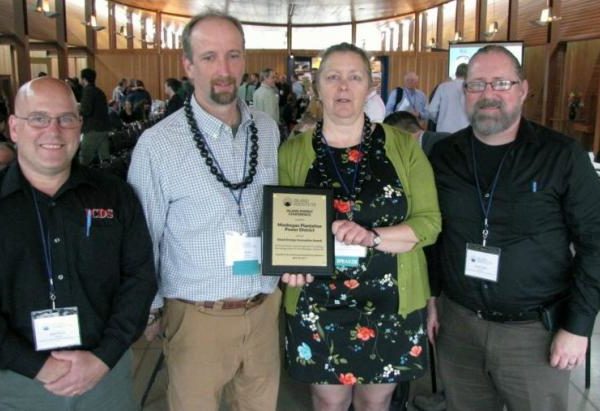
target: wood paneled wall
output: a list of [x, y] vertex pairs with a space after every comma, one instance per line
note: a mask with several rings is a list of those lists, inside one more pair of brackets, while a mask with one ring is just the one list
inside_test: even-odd
[[559, 22], [559, 38], [566, 40], [594, 37], [598, 37], [600, 33], [600, 0], [561, 0], [561, 8], [560, 14], [563, 18]]
[[[164, 95], [162, 86], [165, 79], [169, 77], [181, 78], [185, 74], [181, 62], [181, 51], [164, 51], [159, 54], [157, 50], [137, 50], [133, 51], [98, 51], [96, 57], [95, 68], [97, 72], [97, 85], [109, 96], [120, 78], [133, 78], [142, 80], [153, 97], [163, 99]], [[447, 78], [447, 53], [443, 52], [394, 52], [389, 55], [389, 74], [388, 83], [391, 89], [402, 84], [404, 75], [410, 71], [415, 71], [420, 77], [419, 88], [428, 94], [437, 84]], [[265, 68], [271, 68], [277, 72], [283, 74], [287, 73], [287, 60], [288, 56], [285, 50], [253, 50], [246, 53], [246, 72], [259, 72]], [[317, 55], [316, 51], [297, 51], [296, 56], [309, 57]]]
[[529, 90], [527, 99], [524, 108], [524, 116], [534, 121], [541, 122], [542, 118], [543, 97], [544, 77], [543, 73], [540, 69], [541, 65], [538, 63], [544, 61], [546, 50], [546, 46], [539, 46], [535, 47], [526, 47], [524, 51], [524, 73], [529, 85]]
[[533, 46], [545, 44], [547, 43], [548, 37], [549, 26], [539, 26], [531, 22], [539, 19], [541, 11], [546, 7], [546, 0], [520, 0], [518, 7], [517, 27], [518, 39], [524, 41], [527, 46]]

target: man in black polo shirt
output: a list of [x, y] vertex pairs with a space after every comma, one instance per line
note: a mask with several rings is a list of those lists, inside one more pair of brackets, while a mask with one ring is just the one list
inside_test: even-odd
[[[569, 137], [521, 118], [522, 106], [527, 96], [528, 86], [518, 62], [510, 52], [499, 46], [487, 46], [476, 53], [470, 61], [465, 87], [466, 106], [471, 126], [436, 144], [431, 155], [443, 219], [443, 230], [430, 261], [433, 294], [442, 296], [429, 302], [428, 332], [438, 349], [440, 372], [446, 391], [448, 410], [472, 411], [514, 410], [563, 411], [567, 409], [570, 371], [584, 361], [587, 344], [600, 303], [600, 183], [585, 152]], [[438, 317], [437, 302], [441, 306]]]
[[17, 161], [0, 172], [0, 409], [39, 410], [135, 410], [131, 389], [131, 356], [128, 349], [145, 328], [150, 304], [156, 291], [151, 243], [141, 208], [132, 190], [118, 179], [80, 166], [72, 162], [78, 147], [81, 122], [74, 97], [69, 87], [59, 80], [43, 77], [23, 85], [16, 96], [15, 113], [9, 120], [11, 135], [18, 147]]

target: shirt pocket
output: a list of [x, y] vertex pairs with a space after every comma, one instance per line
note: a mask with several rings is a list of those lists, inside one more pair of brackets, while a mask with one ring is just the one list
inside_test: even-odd
[[109, 282], [114, 280], [118, 281], [120, 273], [120, 249], [122, 233], [122, 225], [115, 219], [92, 219], [88, 226], [82, 217], [81, 221], [68, 221], [70, 235], [73, 235], [73, 244], [75, 245], [74, 256], [75, 267], [79, 276], [93, 277], [102, 283]]
[[548, 221], [556, 207], [559, 207], [555, 200], [551, 190], [534, 192], [518, 193], [514, 196], [514, 200], [512, 208], [511, 223], [512, 232], [523, 235], [533, 235], [544, 230]]

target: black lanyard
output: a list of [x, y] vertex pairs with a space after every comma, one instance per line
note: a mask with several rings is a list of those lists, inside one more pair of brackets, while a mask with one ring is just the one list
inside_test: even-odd
[[37, 195], [32, 187], [33, 200], [35, 207], [39, 226], [40, 230], [40, 237], [42, 242], [43, 250], [44, 263], [49, 283], [49, 296], [53, 310], [57, 309], [56, 308], [56, 293], [53, 279], [52, 262], [52, 258], [50, 250], [49, 230], [45, 230], [37, 200]]
[[486, 196], [488, 198], [487, 207], [485, 205], [483, 199], [484, 198], [479, 181], [478, 169], [475, 151], [474, 138], [472, 135], [471, 140], [471, 147], [473, 163], [473, 169], [474, 177], [478, 193], [479, 202], [484, 216], [484, 220], [482, 234], [482, 244], [485, 248], [489, 234], [489, 216], [491, 212], [493, 198], [503, 165], [512, 147], [512, 142], [504, 154], [499, 164], [489, 192]]
[[354, 167], [352, 187], [350, 189], [346, 184], [342, 175], [337, 166], [336, 160], [330, 147], [324, 135], [323, 134], [323, 139], [332, 163], [334, 169], [336, 173], [340, 183], [349, 198], [355, 201], [356, 181], [357, 183], [358, 169], [359, 165], [362, 160], [362, 138], [358, 150], [361, 154], [361, 159], [355, 163], [355, 167]]

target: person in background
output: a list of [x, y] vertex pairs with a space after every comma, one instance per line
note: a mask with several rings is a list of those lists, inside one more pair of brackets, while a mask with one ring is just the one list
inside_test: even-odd
[[140, 121], [138, 114], [134, 112], [132, 103], [130, 100], [126, 100], [122, 109], [120, 113], [119, 112], [119, 117], [122, 123], [125, 125], [138, 121]]
[[174, 78], [168, 78], [165, 82], [164, 88], [165, 94], [168, 100], [166, 105], [165, 116], [166, 117], [183, 107], [183, 101], [178, 93], [182, 86], [180, 81]]
[[[307, 274], [284, 274], [282, 279], [286, 284], [284, 302], [286, 317], [286, 366], [293, 379], [310, 384], [314, 410], [347, 410], [352, 402], [356, 410], [388, 410], [396, 386], [422, 376], [427, 368], [427, 343], [424, 319], [429, 289], [423, 246], [433, 244], [441, 227], [441, 223], [432, 171], [425, 155], [412, 138], [389, 126], [370, 122], [363, 109], [372, 81], [369, 59], [362, 49], [347, 43], [330, 46], [323, 54], [315, 83], [323, 108], [323, 116], [314, 129], [288, 139], [279, 151], [279, 176], [281, 185], [321, 188], [333, 188], [333, 207], [335, 218], [332, 227], [336, 242], [336, 266], [330, 277], [313, 278]], [[351, 251], [343, 244], [355, 246]]]
[[120, 111], [125, 99], [125, 92], [127, 84], [127, 79], [123, 78], [118, 82], [118, 83], [116, 87], [113, 89], [112, 94], [111, 101], [112, 101], [116, 102], [117, 106], [116, 108], [117, 112]]
[[110, 148], [108, 134], [110, 123], [108, 115], [108, 109], [107, 100], [104, 92], [95, 85], [96, 75], [96, 71], [89, 68], [82, 69], [80, 75], [84, 86], [80, 106], [80, 111], [83, 118], [83, 123], [82, 130], [83, 136], [80, 149], [80, 163], [86, 166], [96, 159], [101, 162], [110, 159]]
[[528, 84], [518, 60], [503, 46], [489, 45], [476, 52], [469, 62], [464, 86], [466, 110], [471, 125], [434, 145], [430, 159], [435, 173], [444, 228], [429, 260], [433, 298], [428, 302], [428, 337], [437, 346], [438, 368], [444, 385], [448, 411], [481, 410], [499, 411], [504, 410], [567, 411], [571, 370], [582, 364], [600, 305], [600, 182], [585, 153], [575, 139], [522, 118], [523, 106], [528, 94]]
[[434, 93], [430, 103], [427, 109], [428, 113], [428, 118], [436, 123], [436, 132], [442, 132], [453, 133], [468, 126], [469, 124], [465, 107], [464, 82], [467, 72], [468, 66], [465, 62], [457, 66], [455, 73], [456, 79], [439, 84]]
[[267, 113], [275, 122], [279, 123], [280, 119], [279, 104], [279, 97], [278, 90], [275, 83], [276, 79], [276, 74], [271, 68], [267, 68], [260, 72], [261, 86], [254, 92], [253, 99], [255, 109]]
[[278, 278], [260, 275], [259, 261], [263, 184], [277, 184], [277, 150], [280, 142], [277, 124], [265, 113], [251, 109], [236, 95], [245, 67], [244, 33], [240, 21], [223, 13], [211, 11], [193, 17], [182, 31], [184, 69], [195, 85], [194, 94], [184, 103], [184, 107], [144, 132], [135, 147], [129, 172], [129, 181], [141, 198], [153, 239], [160, 283], [159, 291], [153, 303], [151, 317], [159, 316], [159, 308], [164, 308], [162, 328], [158, 322], [147, 328], [146, 336], [151, 339], [164, 329], [165, 339], [164, 347], [169, 377], [168, 400], [170, 411], [218, 411], [223, 397], [231, 410], [276, 410], [280, 370], [278, 324], [281, 294], [277, 286]]
[[364, 106], [364, 110], [365, 114], [369, 117], [371, 121], [376, 122], [382, 122], [385, 117], [385, 104], [381, 98], [375, 87], [371, 87]]
[[426, 109], [427, 105], [427, 99], [425, 95], [421, 90], [417, 89], [419, 78], [415, 72], [408, 72], [404, 77], [404, 83], [403, 87], [398, 87], [391, 92], [386, 103], [386, 116], [396, 111], [408, 111], [415, 115], [419, 120], [423, 120], [427, 118], [427, 113]]
[[442, 133], [427, 131], [423, 130], [422, 126], [417, 119], [412, 113], [405, 111], [399, 111], [389, 115], [385, 118], [384, 123], [391, 125], [411, 135], [419, 144], [427, 156], [429, 156], [434, 145], [439, 141], [451, 135], [448, 133]]
[[152, 245], [141, 206], [132, 189], [123, 181], [106, 173], [81, 166], [73, 160], [79, 146], [81, 122], [73, 92], [65, 82], [49, 77], [42, 77], [26, 83], [19, 89], [15, 101], [15, 114], [9, 118], [11, 136], [18, 145], [17, 160], [0, 172], [0, 316], [0, 409], [36, 411], [105, 410], [134, 411], [138, 409], [133, 397], [131, 346], [145, 329], [149, 307], [157, 288], [152, 255]]

